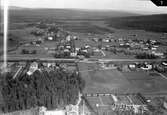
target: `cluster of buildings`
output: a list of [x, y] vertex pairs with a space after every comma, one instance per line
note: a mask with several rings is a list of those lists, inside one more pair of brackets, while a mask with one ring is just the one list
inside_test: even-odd
[[106, 44], [104, 48], [102, 45], [102, 49], [106, 49], [108, 51], [112, 51], [114, 47], [114, 49], [119, 53], [120, 52], [126, 52], [126, 54], [130, 54], [134, 55], [138, 53], [142, 53], [144, 52], [150, 54], [152, 54], [158, 57], [163, 58], [164, 58], [164, 51], [160, 50], [160, 48], [161, 42], [156, 40], [151, 39], [147, 40], [131, 39], [120, 38], [110, 37], [106, 37], [104, 38], [92, 38], [92, 41], [97, 42], [101, 42], [102, 44]]
[[32, 62], [29, 67], [27, 73], [27, 75], [32, 75], [35, 71], [40, 70], [38, 71], [44, 70], [48, 71], [48, 72], [52, 70], [55, 70], [62, 69], [62, 70], [71, 72], [76, 71], [76, 65], [75, 64], [65, 63], [60, 63], [50, 62], [52, 63], [48, 62], [44, 62], [39, 64], [38, 62]]
[[48, 53], [55, 55], [55, 57], [60, 58], [80, 58], [89, 57], [90, 53], [89, 50], [90, 46], [88, 45], [83, 46], [85, 47], [75, 47], [75, 40], [78, 40], [78, 37], [76, 36], [68, 35], [63, 39], [61, 39], [59, 43], [58, 42], [57, 46], [51, 48], [47, 48]]
[[158, 70], [162, 72], [165, 72], [167, 70], [167, 66], [165, 61], [161, 61], [163, 62], [155, 63], [150, 63], [152, 62], [148, 63], [150, 62], [137, 63], [129, 64], [128, 67], [130, 70], [142, 70], [146, 71], [153, 70], [157, 71]]
[[167, 63], [166, 61], [156, 62], [150, 62], [144, 61], [146, 62], [142, 61], [144, 62], [129, 62], [122, 64], [114, 62], [115, 63], [110, 62], [104, 63], [105, 62], [100, 62], [99, 65], [101, 68], [106, 69], [119, 69], [121, 71], [126, 71], [124, 72], [129, 71], [151, 71], [166, 72], [167, 70]]
[[138, 94], [126, 95], [116, 95], [108, 93], [106, 94], [100, 93], [96, 93], [98, 94], [86, 94], [85, 106], [87, 106], [85, 110], [85, 111], [90, 114], [86, 114], [89, 115], [96, 115], [94, 114], [104, 115], [102, 114], [109, 115], [111, 112], [112, 114], [113, 115], [120, 115], [118, 114], [116, 113], [122, 113], [121, 115], [127, 115], [125, 114], [131, 115], [131, 114], [136, 115], [140, 114], [143, 115], [145, 112], [149, 111], [147, 107], [147, 105], [146, 101], [142, 96]]

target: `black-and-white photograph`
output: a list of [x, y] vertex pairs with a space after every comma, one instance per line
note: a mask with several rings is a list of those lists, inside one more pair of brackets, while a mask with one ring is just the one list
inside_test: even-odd
[[0, 115], [167, 115], [167, 0], [0, 0]]

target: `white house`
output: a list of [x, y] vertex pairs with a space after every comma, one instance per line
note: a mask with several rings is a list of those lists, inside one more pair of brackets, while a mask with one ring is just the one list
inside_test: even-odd
[[72, 47], [68, 45], [68, 46], [65, 47], [69, 49]]
[[152, 54], [154, 54], [156, 56], [163, 57], [164, 55], [165, 54], [161, 52], [157, 52], [153, 51]]
[[87, 48], [91, 48], [90, 47], [89, 45], [85, 45], [86, 50]]
[[151, 70], [152, 69], [152, 65], [148, 64], [146, 64], [146, 67], [141, 67], [142, 70]]
[[77, 53], [75, 52], [73, 52], [69, 54], [73, 57], [77, 56]]
[[79, 115], [79, 107], [77, 105], [73, 105], [71, 104], [67, 106], [66, 105], [66, 109], [67, 115]]
[[40, 107], [39, 110], [39, 115], [66, 115], [66, 114], [65, 110], [56, 110], [58, 109], [54, 110], [46, 110], [48, 109], [44, 107]]
[[38, 71], [38, 63], [36, 62], [32, 62], [34, 63], [31, 63], [29, 70], [27, 73], [28, 75], [32, 75], [37, 69]]
[[66, 38], [66, 41], [70, 41], [71, 40], [71, 36], [69, 34]]
[[165, 66], [167, 66], [167, 62], [163, 62], [161, 63]]
[[136, 65], [134, 64], [129, 64], [129, 66], [128, 64], [129, 68], [134, 69], [136, 68]]
[[49, 36], [48, 39], [49, 40], [51, 40], [52, 42], [53, 38], [54, 37]]

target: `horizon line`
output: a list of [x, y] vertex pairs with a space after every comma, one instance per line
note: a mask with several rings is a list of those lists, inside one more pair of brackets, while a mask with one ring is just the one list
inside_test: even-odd
[[[29, 7], [19, 6], [9, 5], [9, 10], [13, 10], [12, 9], [11, 7], [15, 7], [15, 10], [28, 9], [33, 9], [31, 10], [35, 9], [33, 10], [42, 9], [57, 9], [62, 10], [60, 9], [64, 10], [68, 9], [66, 10], [76, 10], [91, 11], [119, 11], [123, 12], [128, 13], [139, 15], [147, 15], [162, 14], [167, 14], [165, 13], [156, 12], [152, 11], [153, 12], [148, 11], [134, 10], [136, 11], [123, 10], [119, 9], [121, 10], [117, 9], [98, 9], [84, 8], [61, 8], [49, 7], [51, 8], [47, 7]], [[1, 10], [3, 10], [3, 7], [2, 9], [3, 6], [1, 6]], [[14, 11], [14, 8], [13, 9]]]

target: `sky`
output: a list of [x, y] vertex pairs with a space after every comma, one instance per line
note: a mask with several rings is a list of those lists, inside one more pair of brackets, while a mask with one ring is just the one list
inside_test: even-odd
[[158, 7], [153, 4], [150, 0], [9, 0], [9, 4], [12, 6], [26, 7], [31, 8], [71, 8], [88, 9], [93, 9], [112, 10], [121, 10], [130, 12], [147, 13], [166, 13], [167, 15], [167, 7]]

